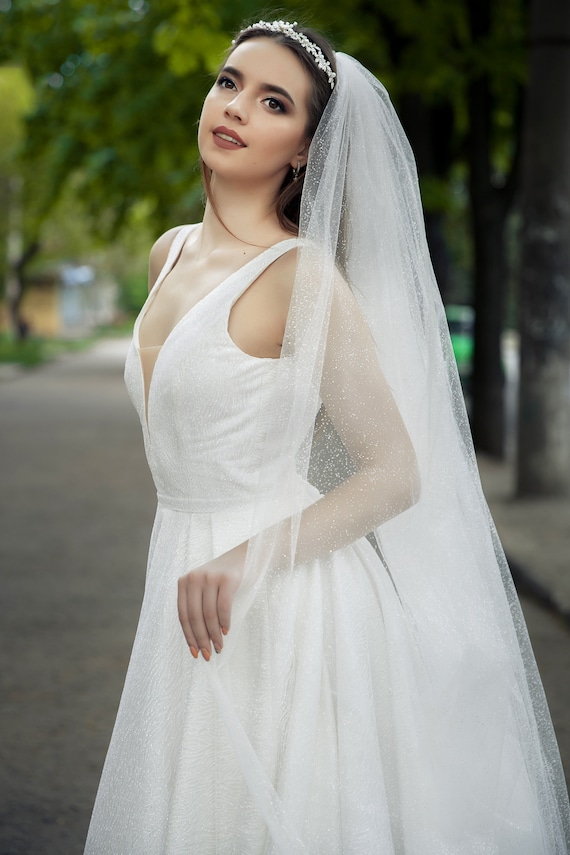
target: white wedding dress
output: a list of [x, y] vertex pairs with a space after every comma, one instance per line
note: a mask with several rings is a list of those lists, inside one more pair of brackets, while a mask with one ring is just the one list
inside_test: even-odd
[[[277, 360], [255, 358], [241, 351], [227, 333], [231, 306], [268, 265], [297, 244], [286, 239], [250, 261], [192, 308], [170, 333], [155, 362], [147, 399], [137, 337], [140, 323], [193, 227], [183, 228], [137, 322], [126, 366], [126, 385], [141, 419], [147, 456], [158, 494], [158, 508], [150, 546], [144, 601], [123, 695], [95, 806], [85, 852], [92, 855], [288, 855], [539, 855], [551, 852], [521, 747], [514, 699], [509, 693], [491, 643], [471, 661], [463, 654], [449, 666], [445, 620], [431, 633], [413, 623], [375, 549], [365, 538], [284, 576], [267, 573], [238, 629], [230, 629], [231, 657], [224, 666], [225, 649], [208, 663], [191, 657], [177, 618], [177, 578], [251, 537], [262, 439], [250, 426], [260, 424], [272, 390]], [[450, 715], [460, 702], [466, 668], [471, 686], [476, 670], [479, 690], [468, 702], [474, 716], [463, 725]], [[320, 496], [315, 488], [299, 483], [299, 500], [306, 505]], [[287, 516], [288, 507], [271, 507], [267, 522]]]

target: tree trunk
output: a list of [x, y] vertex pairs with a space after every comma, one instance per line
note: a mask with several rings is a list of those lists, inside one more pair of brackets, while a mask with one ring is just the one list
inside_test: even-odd
[[520, 299], [521, 369], [520, 381], [517, 474], [517, 492], [519, 496], [554, 495], [570, 495], [570, 111], [570, 3], [566, 0], [535, 0], [531, 8], [530, 57], [530, 80], [525, 122], [523, 184], [523, 218]]
[[9, 180], [8, 191], [8, 230], [7, 237], [5, 287], [4, 294], [14, 334], [18, 340], [26, 339], [30, 330], [29, 324], [22, 315], [21, 306], [25, 291], [26, 283], [26, 267], [35, 257], [40, 249], [40, 241], [34, 237], [25, 245], [23, 230], [22, 192], [23, 186], [22, 179], [18, 176], [14, 176]]
[[23, 270], [20, 264], [23, 254], [22, 182], [20, 176], [14, 175], [8, 181], [8, 224], [6, 260], [5, 297], [14, 334], [19, 339], [25, 338], [26, 332], [26, 325], [21, 315], [20, 309], [23, 296], [23, 283], [22, 278]]
[[[475, 447], [497, 458], [503, 458], [505, 445], [504, 378], [501, 354], [501, 338], [504, 322], [506, 285], [508, 268], [505, 235], [507, 217], [513, 201], [518, 175], [518, 140], [515, 136], [515, 149], [509, 174], [503, 187], [497, 187], [493, 181], [492, 155], [494, 139], [494, 99], [488, 72], [483, 68], [472, 80], [468, 90], [469, 132], [468, 143], [469, 183], [474, 250], [475, 330], [471, 425]], [[492, 0], [466, 0], [472, 43], [482, 45], [492, 32]]]
[[[399, 116], [414, 153], [417, 168], [420, 179], [433, 177], [442, 181], [448, 181], [454, 155], [451, 146], [453, 123], [453, 112], [447, 104], [427, 105], [417, 93], [403, 92], [398, 101]], [[440, 209], [426, 210], [424, 206], [426, 234], [436, 278], [443, 301], [447, 302], [452, 289], [453, 271], [448, 245], [444, 235], [445, 219], [445, 212]]]
[[474, 360], [472, 384], [472, 417], [471, 424], [474, 442], [477, 448], [497, 458], [503, 458], [505, 441], [504, 395], [504, 378], [501, 355], [501, 335], [503, 330], [507, 273], [505, 238], [505, 228], [509, 205], [509, 195], [505, 188], [498, 189], [491, 185], [491, 126], [492, 104], [487, 78], [479, 78], [471, 84], [469, 94], [470, 129], [469, 158], [470, 175], [469, 182], [474, 250], [474, 289], [475, 317]]
[[30, 332], [30, 326], [21, 313], [21, 306], [25, 291], [26, 284], [25, 269], [41, 249], [39, 241], [32, 241], [25, 249], [15, 263], [11, 266], [7, 280], [7, 299], [10, 316], [15, 335], [21, 341], [26, 339]]
[[454, 273], [448, 245], [445, 235], [445, 214], [440, 211], [424, 211], [424, 216], [427, 240], [435, 276], [443, 302], [447, 304], [452, 302]]

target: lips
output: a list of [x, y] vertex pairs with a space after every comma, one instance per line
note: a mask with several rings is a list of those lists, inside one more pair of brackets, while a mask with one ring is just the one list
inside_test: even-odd
[[215, 140], [215, 142], [223, 147], [231, 147], [238, 148], [245, 147], [245, 143], [236, 132], [223, 126], [220, 126], [215, 128], [213, 132]]

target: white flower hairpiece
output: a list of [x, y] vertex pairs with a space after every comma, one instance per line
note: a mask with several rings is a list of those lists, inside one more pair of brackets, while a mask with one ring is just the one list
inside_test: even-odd
[[[334, 89], [336, 74], [320, 48], [302, 33], [300, 33], [293, 28], [297, 26], [297, 22], [292, 23], [281, 21], [265, 22], [267, 21], [259, 21], [241, 31], [240, 35], [250, 30], [259, 29], [281, 33], [300, 44], [304, 49], [313, 59], [316, 64], [327, 76], [331, 89]], [[236, 40], [231, 41], [234, 45]]]

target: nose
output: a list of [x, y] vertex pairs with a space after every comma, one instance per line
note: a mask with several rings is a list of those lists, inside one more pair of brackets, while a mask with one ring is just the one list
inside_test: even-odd
[[226, 104], [225, 110], [225, 114], [241, 123], [247, 120], [247, 115], [246, 106], [243, 98], [242, 93], [236, 93], [234, 98]]

